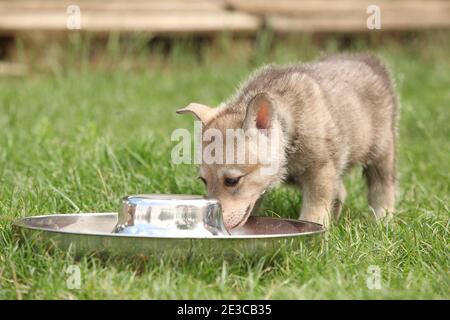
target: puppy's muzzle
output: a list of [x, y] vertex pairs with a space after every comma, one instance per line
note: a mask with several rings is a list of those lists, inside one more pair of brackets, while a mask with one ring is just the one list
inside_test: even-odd
[[241, 226], [245, 224], [248, 219], [248, 217], [254, 213], [259, 209], [260, 205], [262, 202], [262, 197], [266, 191], [267, 190], [264, 190], [255, 202], [249, 204], [245, 211], [245, 213], [242, 219], [233, 227], [232, 226], [233, 229]]

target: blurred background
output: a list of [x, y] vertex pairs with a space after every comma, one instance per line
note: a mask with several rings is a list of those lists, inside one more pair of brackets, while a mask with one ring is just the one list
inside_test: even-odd
[[[270, 47], [274, 40], [290, 38], [296, 41], [314, 40], [322, 50], [331, 45], [341, 49], [348, 49], [361, 39], [373, 45], [382, 45], [382, 39], [393, 38], [397, 41], [414, 39], [422, 33], [445, 30], [450, 27], [450, 0], [345, 0], [341, 1], [325, 0], [117, 0], [0, 0], [0, 74], [20, 75], [36, 68], [57, 67], [68, 53], [61, 50], [68, 47], [71, 54], [94, 62], [101, 52], [109, 46], [109, 53], [122, 47], [139, 52], [150, 49], [164, 50], [167, 54], [181, 40], [192, 45], [195, 52], [212, 42], [235, 41], [247, 42], [250, 46], [257, 43]], [[82, 53], [73, 50], [80, 50], [83, 43]]]

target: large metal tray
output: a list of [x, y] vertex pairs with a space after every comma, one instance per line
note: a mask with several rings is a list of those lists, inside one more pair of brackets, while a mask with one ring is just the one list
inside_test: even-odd
[[78, 253], [105, 252], [116, 254], [185, 256], [199, 253], [209, 255], [235, 254], [242, 255], [273, 252], [284, 246], [294, 247], [302, 243], [301, 239], [306, 239], [324, 232], [323, 225], [305, 221], [253, 216], [249, 218], [246, 224], [239, 229], [230, 231], [232, 235], [179, 237], [175, 235], [165, 236], [151, 236], [120, 234], [112, 232], [117, 223], [118, 217], [117, 213], [78, 213], [76, 214], [57, 214], [29, 217], [18, 220], [13, 224], [25, 239], [38, 238], [40, 244], [42, 240], [52, 242], [55, 246], [64, 250], [72, 249]]

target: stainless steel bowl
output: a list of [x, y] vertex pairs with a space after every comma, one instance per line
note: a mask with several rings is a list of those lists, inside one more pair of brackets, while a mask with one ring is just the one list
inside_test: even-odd
[[151, 194], [149, 195], [134, 195], [123, 198], [119, 211], [118, 222], [114, 229], [115, 233], [135, 235], [160, 236], [186, 237], [193, 236], [229, 235], [222, 219], [220, 203], [215, 199], [209, 199], [201, 196], [185, 195], [171, 195]]
[[22, 218], [14, 222], [14, 226], [19, 235], [30, 244], [54, 246], [65, 251], [70, 250], [78, 255], [94, 253], [101, 253], [139, 256], [170, 257], [176, 258], [197, 256], [204, 257], [235, 256], [241, 257], [246, 256], [253, 257], [259, 254], [265, 255], [277, 252], [281, 249], [296, 250], [305, 245], [316, 235], [322, 234], [325, 230], [322, 225], [306, 221], [264, 217], [251, 216], [245, 225], [238, 229], [231, 230], [231, 235], [189, 236], [185, 237], [111, 233], [118, 221], [118, 213], [78, 213], [74, 214], [55, 214]]

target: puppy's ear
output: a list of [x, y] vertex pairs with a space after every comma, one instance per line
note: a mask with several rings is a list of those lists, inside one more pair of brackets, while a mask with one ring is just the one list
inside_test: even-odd
[[273, 105], [268, 95], [264, 93], [260, 93], [253, 98], [249, 104], [247, 108], [246, 115], [243, 124], [244, 130], [253, 128], [266, 130], [271, 128], [275, 115]]
[[175, 112], [178, 114], [191, 113], [199, 120], [205, 125], [213, 118], [216, 113], [216, 109], [211, 108], [205, 105], [196, 103], [190, 103], [189, 105], [184, 108], [180, 109]]

